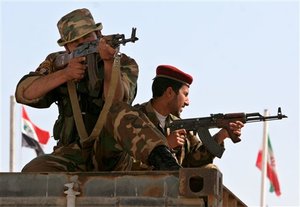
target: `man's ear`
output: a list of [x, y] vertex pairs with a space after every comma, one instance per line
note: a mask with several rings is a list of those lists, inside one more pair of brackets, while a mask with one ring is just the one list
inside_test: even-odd
[[168, 98], [169, 97], [173, 97], [175, 93], [172, 87], [168, 87], [165, 92]]

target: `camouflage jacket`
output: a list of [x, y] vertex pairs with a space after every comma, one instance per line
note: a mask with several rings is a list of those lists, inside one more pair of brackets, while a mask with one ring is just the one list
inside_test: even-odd
[[[45, 96], [35, 100], [26, 100], [23, 96], [23, 92], [33, 81], [41, 76], [45, 76], [58, 70], [53, 65], [56, 56], [65, 52], [57, 52], [49, 54], [34, 72], [31, 72], [23, 77], [18, 83], [15, 94], [17, 102], [37, 108], [48, 108], [53, 103], [57, 103], [59, 110], [59, 116], [55, 123], [53, 130], [53, 136], [58, 142], [57, 147], [64, 146], [78, 141], [79, 137], [76, 129], [71, 105], [66, 83], [59, 86], [48, 93]], [[101, 81], [102, 83], [98, 93], [98, 97], [90, 97], [87, 85], [88, 80], [85, 76], [76, 86], [79, 99], [79, 102], [83, 116], [84, 123], [88, 134], [91, 133], [100, 113], [104, 103], [102, 98], [103, 92], [103, 77]], [[121, 80], [122, 78], [125, 93], [123, 101], [131, 104], [135, 97], [137, 88], [138, 66], [134, 59], [122, 54], [121, 63]], [[98, 62], [98, 74], [99, 72], [102, 78], [104, 74], [104, 66], [103, 62], [99, 57]]]
[[[191, 132], [190, 131], [187, 135], [185, 144], [183, 148], [173, 150], [179, 163], [184, 167], [200, 167], [213, 162], [214, 156], [209, 152], [207, 150], [198, 137]], [[140, 110], [145, 113], [152, 123], [166, 136], [169, 134], [168, 129], [162, 129], [162, 128], [158, 119], [155, 113], [150, 100], [150, 101], [146, 102], [142, 104], [138, 104], [134, 106]], [[166, 125], [174, 120], [179, 119], [179, 118], [170, 114], [170, 115], [167, 116], [166, 121]], [[143, 169], [146, 166], [142, 166]]]

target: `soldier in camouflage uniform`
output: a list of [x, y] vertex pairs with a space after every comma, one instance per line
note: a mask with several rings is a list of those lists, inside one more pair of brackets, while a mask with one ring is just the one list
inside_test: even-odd
[[[166, 126], [174, 120], [179, 119], [180, 114], [184, 107], [189, 105], [189, 87], [193, 81], [193, 77], [173, 66], [167, 65], [161, 65], [157, 67], [155, 78], [152, 85], [152, 91], [153, 97], [150, 101], [140, 104], [135, 105], [135, 107], [144, 112], [155, 126], [165, 135], [164, 141], [165, 140], [170, 148], [176, 156], [179, 163], [183, 167], [200, 167], [205, 166], [214, 167], [212, 163], [215, 156], [209, 152], [198, 137], [191, 132], [187, 132], [185, 129], [181, 129], [170, 132]], [[224, 145], [224, 139], [229, 136], [225, 129], [222, 129], [213, 136], [216, 142], [223, 147]], [[241, 128], [244, 126], [242, 122], [236, 121], [238, 122], [230, 123], [230, 128], [234, 134], [241, 136]], [[135, 160], [134, 169], [137, 170], [149, 169], [149, 166]]]
[[[92, 96], [89, 92], [89, 79], [86, 74], [86, 57], [77, 57], [70, 60], [67, 65], [62, 68], [57, 68], [54, 63], [59, 54], [70, 53], [83, 43], [94, 41], [100, 36], [102, 27], [101, 23], [96, 24], [88, 9], [77, 9], [62, 17], [57, 24], [61, 37], [58, 41], [59, 46], [64, 46], [66, 51], [52, 53], [42, 62], [36, 70], [24, 76], [18, 83], [15, 94], [17, 102], [38, 108], [48, 108], [53, 103], [58, 104], [59, 115], [53, 129], [53, 135], [58, 142], [51, 154], [40, 156], [32, 160], [23, 168], [22, 172], [53, 172], [57, 171], [70, 172], [79, 172], [99, 170], [127, 170], [131, 168], [132, 157], [157, 167], [156, 169], [176, 170], [180, 167], [168, 149], [166, 142], [162, 140], [163, 135], [159, 132], [143, 113], [130, 106], [136, 94], [138, 67], [134, 59], [122, 54], [120, 61], [120, 74], [117, 78], [115, 92], [105, 120], [104, 126], [96, 141], [92, 139], [82, 142], [79, 129], [76, 125], [75, 114], [71, 97], [72, 93], [68, 91], [70, 83], [74, 83], [80, 109], [80, 113], [87, 133], [90, 134], [95, 126], [107, 98], [109, 89], [116, 50], [106, 43], [105, 38], [101, 38], [98, 45], [98, 57], [94, 66], [95, 71], [100, 75], [100, 86]], [[129, 165], [123, 166], [118, 164], [126, 160]], [[106, 160], [96, 157], [99, 153], [104, 156]], [[92, 153], [94, 148], [96, 156]]]

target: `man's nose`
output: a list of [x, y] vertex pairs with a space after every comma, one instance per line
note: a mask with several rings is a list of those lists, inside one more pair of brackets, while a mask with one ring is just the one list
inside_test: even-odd
[[185, 102], [185, 106], [189, 106], [189, 104], [190, 102], [188, 98]]

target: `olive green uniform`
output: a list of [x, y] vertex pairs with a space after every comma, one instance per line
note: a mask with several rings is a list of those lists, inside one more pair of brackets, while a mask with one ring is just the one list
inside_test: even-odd
[[[202, 143], [200, 139], [191, 132], [188, 132], [184, 146], [183, 148], [173, 149], [173, 153], [175, 153], [178, 161], [183, 167], [201, 167], [208, 164], [212, 163], [215, 156], [210, 153]], [[169, 132], [167, 128], [162, 128], [158, 119], [151, 104], [151, 99], [150, 101], [140, 104], [135, 105], [134, 107], [144, 112], [151, 121], [156, 127], [158, 129], [164, 134], [164, 141], [167, 142], [166, 137]], [[166, 119], [166, 126], [174, 120], [179, 119], [179, 118], [170, 114]], [[138, 163], [141, 168], [145, 168], [145, 164]], [[135, 168], [137, 169], [140, 167], [135, 164]]]
[[[57, 104], [59, 111], [59, 116], [55, 123], [53, 130], [53, 136], [58, 142], [54, 149], [53, 153], [35, 158], [23, 168], [22, 172], [35, 171], [81, 171], [104, 170], [127, 170], [131, 168], [132, 157], [147, 162], [147, 158], [154, 147], [158, 145], [165, 145], [166, 143], [162, 139], [163, 136], [147, 118], [144, 114], [130, 106], [136, 94], [136, 87], [138, 72], [138, 67], [135, 61], [124, 54], [122, 56], [120, 69], [125, 93], [123, 102], [116, 103], [111, 106], [104, 126], [99, 138], [96, 142], [91, 142], [80, 145], [80, 139], [75, 124], [70, 99], [67, 88], [67, 84], [63, 84], [51, 91], [41, 98], [34, 100], [26, 100], [23, 95], [24, 90], [37, 78], [47, 75], [56, 71], [53, 61], [60, 52], [50, 54], [43, 63], [42, 62], [35, 72], [31, 72], [23, 77], [17, 85], [16, 94], [17, 102], [38, 108], [47, 108], [53, 103]], [[90, 134], [94, 127], [103, 106], [103, 80], [96, 97], [89, 96], [88, 81], [86, 77], [76, 84], [76, 88], [83, 119], [87, 133]], [[104, 66], [103, 61], [99, 59], [97, 71], [103, 78], [104, 70]], [[124, 160], [126, 160], [127, 165], [121, 164]]]

